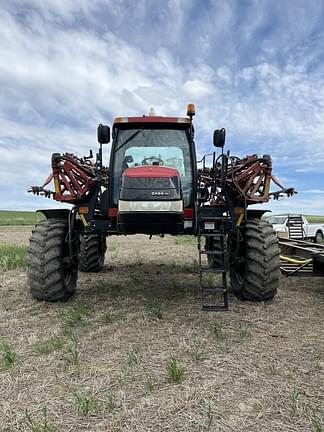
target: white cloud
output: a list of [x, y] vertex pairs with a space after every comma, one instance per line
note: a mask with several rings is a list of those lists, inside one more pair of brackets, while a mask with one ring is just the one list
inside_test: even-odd
[[209, 83], [196, 79], [192, 80], [186, 81], [182, 87], [182, 90], [185, 96], [191, 99], [198, 100], [202, 100], [207, 96], [211, 96], [214, 92], [215, 94], [215, 90]]
[[[261, 2], [254, 2], [246, 9], [243, 21], [238, 4], [234, 2], [216, 2], [208, 9], [193, 1], [172, 0], [158, 6], [148, 1], [137, 2], [127, 8], [125, 2], [86, 1], [40, 0], [14, 0], [5, 4], [0, 13], [0, 83], [2, 90], [0, 97], [0, 148], [4, 162], [0, 177], [0, 185], [12, 184], [18, 190], [28, 187], [30, 183], [41, 182], [49, 167], [51, 153], [64, 150], [84, 154], [95, 145], [96, 126], [100, 122], [111, 123], [114, 115], [131, 115], [147, 113], [149, 106], [154, 106], [157, 113], [173, 115], [184, 115], [187, 102], [195, 102], [197, 107], [196, 125], [198, 155], [210, 150], [213, 128], [226, 126], [228, 133], [228, 147], [241, 155], [248, 153], [271, 153], [279, 167], [291, 178], [291, 173], [322, 172], [324, 160], [324, 79], [321, 68], [311, 67], [320, 55], [319, 43], [309, 52], [303, 40], [316, 30], [316, 19], [305, 14], [300, 7], [294, 8], [287, 23], [287, 5], [279, 6], [275, 3], [272, 11]], [[264, 35], [268, 18], [273, 12], [280, 24]], [[148, 12], [160, 15], [165, 25], [155, 26], [150, 22]], [[314, 17], [320, 7], [313, 3]], [[286, 53], [286, 58], [281, 58], [282, 51]], [[302, 14], [304, 22], [298, 23]]]

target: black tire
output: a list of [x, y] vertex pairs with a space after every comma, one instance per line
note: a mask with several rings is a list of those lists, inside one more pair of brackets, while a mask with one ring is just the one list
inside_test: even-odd
[[38, 300], [50, 301], [65, 300], [74, 294], [76, 286], [78, 265], [76, 259], [73, 265], [66, 260], [68, 249], [65, 241], [67, 233], [67, 223], [61, 219], [46, 219], [37, 224], [33, 230], [27, 254], [27, 277], [32, 296]]
[[[277, 292], [280, 278], [280, 251], [277, 237], [275, 232], [272, 227], [268, 222], [257, 219], [247, 221], [244, 231], [242, 231], [243, 239], [238, 252], [235, 256], [231, 256], [230, 265], [230, 274], [232, 289], [233, 292], [238, 298], [253, 301], [261, 301], [273, 299]], [[230, 247], [233, 253], [233, 243]]]
[[104, 266], [105, 258], [105, 254], [107, 249], [106, 242], [106, 236], [102, 234], [87, 234], [83, 233], [80, 237], [79, 269], [84, 272], [98, 272], [102, 270]]
[[315, 243], [319, 243], [319, 244], [323, 242], [324, 238], [323, 233], [321, 231], [317, 231], [315, 237]]
[[[223, 248], [221, 243], [221, 239], [218, 235], [214, 237], [206, 237], [205, 246], [205, 250], [207, 251], [222, 252]], [[224, 267], [224, 261], [222, 255], [218, 254], [209, 254], [207, 255], [208, 263], [208, 267], [211, 268], [216, 269], [220, 269]]]

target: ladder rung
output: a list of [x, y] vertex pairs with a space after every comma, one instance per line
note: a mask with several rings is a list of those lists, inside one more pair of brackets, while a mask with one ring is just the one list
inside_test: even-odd
[[202, 310], [207, 311], [228, 311], [228, 305], [224, 305], [226, 304], [222, 305], [202, 305]]
[[215, 294], [218, 293], [225, 293], [227, 290], [224, 288], [220, 287], [216, 287], [212, 288], [202, 287], [201, 289], [203, 293]]
[[199, 232], [199, 235], [205, 237], [224, 237], [227, 235], [219, 232], [212, 232], [214, 233], [207, 232], [205, 233]]
[[203, 267], [201, 268], [200, 269], [200, 273], [224, 273], [227, 271], [224, 268], [220, 269], [211, 268], [207, 267]]
[[199, 254], [214, 255], [225, 255], [225, 251], [213, 251], [203, 250], [199, 252], [201, 253]]

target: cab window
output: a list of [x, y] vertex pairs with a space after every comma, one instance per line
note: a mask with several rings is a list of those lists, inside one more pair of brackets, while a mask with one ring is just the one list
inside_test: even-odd
[[186, 131], [182, 129], [132, 128], [133, 129], [119, 129], [115, 145], [112, 185], [113, 191], [113, 201], [115, 205], [117, 204], [122, 172], [126, 169], [132, 167], [150, 165], [157, 165], [174, 168], [178, 170], [180, 174], [182, 186], [184, 202], [184, 206], [187, 207], [191, 205], [192, 197], [192, 167], [190, 153], [190, 147]]

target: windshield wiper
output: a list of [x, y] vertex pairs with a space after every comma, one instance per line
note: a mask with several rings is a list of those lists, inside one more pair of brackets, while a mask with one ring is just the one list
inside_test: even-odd
[[134, 133], [123, 143], [115, 150], [115, 152], [119, 151], [119, 150], [132, 140], [141, 132], [142, 132], [142, 131], [144, 127], [142, 127], [139, 129]]

